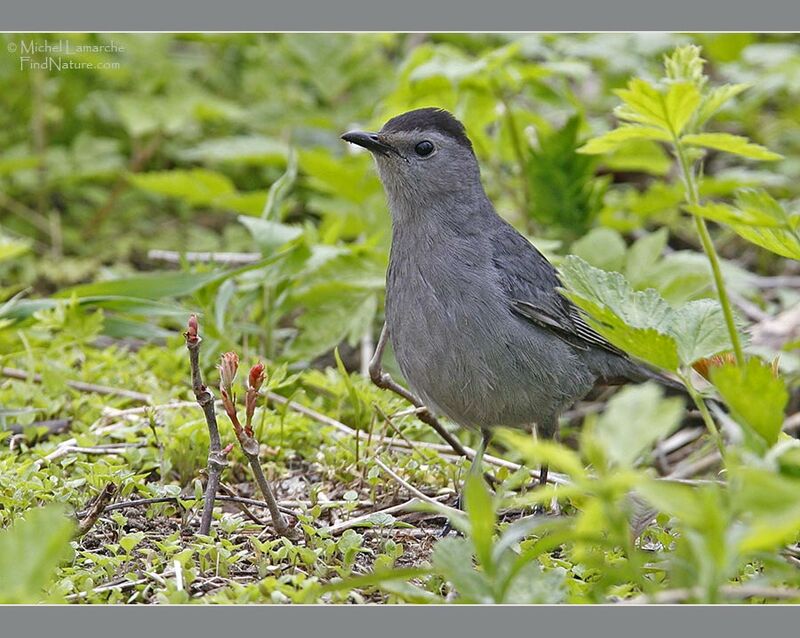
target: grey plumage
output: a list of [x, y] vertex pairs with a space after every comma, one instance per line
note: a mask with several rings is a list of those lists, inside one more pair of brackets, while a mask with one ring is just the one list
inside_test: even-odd
[[392, 243], [386, 293], [386, 319], [397, 362], [409, 385], [433, 411], [445, 415], [461, 426], [486, 430], [498, 426], [529, 428], [535, 424], [540, 435], [555, 436], [558, 416], [599, 382], [640, 381], [657, 376], [598, 335], [582, 318], [577, 308], [557, 291], [561, 285], [556, 270], [532, 244], [496, 213], [482, 186], [478, 163], [462, 125], [446, 111], [431, 108], [412, 111], [388, 121], [379, 133], [350, 132], [342, 138], [373, 151], [392, 217]]

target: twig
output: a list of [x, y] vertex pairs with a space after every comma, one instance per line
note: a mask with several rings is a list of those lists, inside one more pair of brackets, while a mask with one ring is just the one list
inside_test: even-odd
[[261, 362], [251, 368], [248, 378], [248, 385], [246, 393], [246, 419], [244, 427], [240, 424], [233, 398], [232, 385], [238, 366], [238, 356], [234, 353], [230, 352], [223, 354], [220, 368], [220, 391], [224, 409], [233, 426], [238, 441], [243, 452], [247, 458], [252, 469], [257, 483], [267, 503], [276, 532], [282, 536], [286, 536], [289, 530], [289, 525], [280, 512], [277, 501], [261, 466], [259, 458], [260, 444], [254, 437], [252, 422], [260, 387], [265, 379], [265, 368]]
[[[67, 386], [79, 391], [120, 397], [142, 402], [147, 403], [151, 401], [150, 395], [125, 389], [94, 384], [71, 380], [66, 380]], [[3, 367], [0, 372], [3, 376], [20, 380], [41, 383], [42, 379], [41, 375], [37, 373], [31, 374], [23, 370], [7, 367]]]
[[76, 535], [81, 537], [88, 532], [95, 524], [98, 519], [105, 509], [109, 502], [116, 492], [116, 485], [110, 482], [105, 485], [92, 504], [86, 511], [86, 515], [81, 518]]
[[376, 456], [373, 460], [376, 465], [377, 465], [392, 478], [418, 499], [425, 502], [447, 510], [452, 513], [461, 513], [457, 509], [446, 506], [440, 503], [434, 499], [426, 495], [422, 492], [406, 481], [392, 470], [378, 458]]
[[416, 414], [418, 418], [432, 427], [459, 455], [469, 457], [465, 448], [458, 439], [445, 429], [438, 420], [415, 395], [394, 381], [391, 376], [382, 370], [381, 361], [388, 341], [389, 333], [388, 325], [384, 323], [375, 351], [369, 363], [369, 374], [372, 381], [378, 387], [392, 391], [422, 410]]
[[161, 261], [174, 264], [179, 264], [183, 261], [194, 263], [217, 263], [227, 265], [246, 265], [254, 263], [264, 258], [261, 253], [249, 252], [245, 253], [227, 252], [187, 252], [183, 253], [175, 251], [152, 249], [147, 254], [148, 259], [156, 261]]
[[193, 390], [197, 401], [204, 413], [209, 433], [209, 450], [207, 468], [207, 482], [199, 533], [207, 536], [210, 530], [215, 498], [217, 493], [221, 472], [227, 465], [227, 461], [222, 451], [221, 442], [215, 414], [215, 403], [213, 395], [203, 382], [199, 365], [199, 349], [202, 340], [199, 335], [198, 321], [195, 315], [191, 315], [186, 333], [184, 333], [187, 348], [189, 352]]
[[424, 501], [415, 497], [405, 502], [378, 510], [344, 521], [323, 529], [321, 531], [326, 532], [332, 535], [336, 535], [354, 527], [360, 526], [376, 515], [383, 514], [392, 514], [412, 510]]
[[[103, 513], [124, 509], [163, 503], [173, 503], [180, 506], [181, 497], [177, 496], [173, 497], [156, 497], [123, 501], [107, 505], [103, 510]], [[215, 501], [228, 502], [253, 506], [268, 508], [268, 504], [266, 502], [239, 496], [230, 496], [217, 494]], [[284, 512], [297, 518], [297, 513], [289, 507], [281, 504], [279, 508]], [[86, 515], [86, 511], [76, 512], [77, 517], [81, 517]], [[321, 503], [321, 505], [327, 505], [327, 503]], [[345, 504], [343, 502], [335, 504]]]
[[[794, 589], [754, 585], [748, 585], [734, 586], [721, 586], [720, 592], [724, 598], [740, 600], [751, 598], [761, 598], [787, 600], [800, 600], [800, 589]], [[620, 601], [618, 604], [628, 605], [633, 604], [674, 604], [701, 597], [703, 592], [701, 587], [687, 588], [660, 591], [652, 595], [644, 595]]]

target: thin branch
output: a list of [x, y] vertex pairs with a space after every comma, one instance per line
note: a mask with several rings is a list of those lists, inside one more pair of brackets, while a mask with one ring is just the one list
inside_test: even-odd
[[196, 316], [192, 315], [189, 320], [187, 330], [184, 334], [187, 348], [189, 352], [193, 390], [197, 401], [204, 413], [209, 433], [209, 448], [207, 468], [207, 482], [199, 533], [203, 535], [209, 534], [213, 512], [214, 503], [219, 485], [221, 471], [227, 466], [227, 460], [222, 450], [220, 437], [215, 412], [215, 403], [213, 393], [203, 384], [199, 363], [199, 352], [201, 341], [198, 330], [198, 324]]
[[[147, 506], [152, 504], [173, 503], [181, 507], [181, 497], [175, 496], [176, 497], [156, 497], [117, 502], [106, 506], [103, 510], [104, 513], [130, 508]], [[265, 502], [244, 497], [223, 495], [217, 494], [215, 500], [221, 502], [228, 502], [266, 508], [268, 509], [268, 504]], [[298, 514], [288, 506], [280, 505], [280, 510], [297, 518]], [[76, 514], [79, 518], [86, 515], [87, 511], [83, 511]]]
[[321, 530], [332, 535], [337, 535], [349, 529], [360, 526], [368, 521], [376, 515], [383, 514], [394, 514], [400, 512], [411, 511], [423, 502], [421, 499], [415, 497], [405, 502], [368, 513], [336, 524]]
[[115, 484], [109, 482], [105, 485], [92, 504], [86, 511], [86, 513], [79, 522], [78, 529], [76, 535], [81, 537], [88, 532], [94, 525], [115, 493], [117, 489]]
[[[785, 600], [800, 600], [800, 589], [783, 588], [757, 585], [732, 585], [720, 587], [720, 592], [724, 598], [736, 600], [744, 600], [750, 598], [759, 598]], [[643, 595], [621, 601], [617, 604], [627, 605], [634, 604], [675, 604], [702, 597], [702, 588], [687, 588], [666, 590], [650, 595]]]
[[421, 501], [431, 504], [455, 514], [461, 513], [461, 511], [442, 504], [433, 498], [426, 495], [422, 492], [406, 481], [385, 464], [379, 458], [375, 457], [372, 461], [404, 488]]
[[154, 249], [150, 249], [147, 254], [149, 260], [166, 262], [172, 264], [179, 264], [184, 261], [192, 263], [216, 263], [226, 265], [246, 265], [254, 263], [264, 258], [261, 253], [251, 252], [242, 253], [230, 252], [183, 252]]
[[[152, 402], [151, 396], [146, 394], [125, 389], [76, 381], [72, 380], [67, 380], [66, 385], [71, 388], [81, 392], [86, 392], [104, 395], [116, 396], [146, 403]], [[0, 369], [0, 375], [10, 378], [37, 383], [41, 383], [42, 379], [41, 375], [37, 373], [29, 373], [23, 370], [9, 367], [4, 367]]]
[[220, 391], [224, 409], [233, 426], [235, 434], [242, 450], [249, 462], [259, 488], [266, 501], [276, 532], [282, 536], [287, 536], [290, 529], [286, 519], [282, 516], [276, 499], [262, 468], [259, 458], [260, 444], [254, 437], [252, 422], [260, 387], [265, 379], [265, 369], [263, 364], [259, 363], [251, 368], [248, 378], [248, 385], [246, 393], [246, 418], [244, 427], [240, 424], [235, 404], [232, 398], [232, 384], [238, 365], [238, 358], [234, 352], [223, 354], [220, 369], [220, 376], [221, 380]]

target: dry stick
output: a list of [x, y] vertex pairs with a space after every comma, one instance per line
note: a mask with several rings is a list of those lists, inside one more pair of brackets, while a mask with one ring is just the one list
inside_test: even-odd
[[[69, 380], [65, 382], [67, 386], [79, 391], [120, 397], [143, 402], [148, 404], [151, 400], [150, 395], [125, 389], [93, 384], [78, 381]], [[3, 367], [0, 372], [5, 377], [26, 381], [32, 381], [36, 383], [41, 383], [42, 379], [41, 375], [37, 373], [31, 374], [23, 370], [7, 367]]]
[[227, 466], [227, 461], [223, 453], [215, 412], [215, 403], [213, 394], [203, 383], [199, 365], [199, 348], [202, 340], [199, 335], [196, 316], [192, 315], [189, 321], [188, 331], [184, 334], [189, 353], [193, 390], [197, 401], [204, 413], [209, 433], [209, 450], [207, 468], [207, 483], [204, 498], [204, 506], [200, 525], [199, 534], [208, 535], [211, 524], [215, 499], [218, 489], [221, 471]]
[[82, 518], [79, 523], [76, 535], [81, 537], [85, 534], [93, 527], [100, 516], [104, 511], [110, 500], [116, 492], [116, 486], [112, 483], [107, 483], [103, 488], [90, 507], [86, 510], [86, 514]]
[[184, 260], [191, 263], [217, 263], [225, 265], [246, 265], [254, 263], [264, 258], [261, 253], [251, 252], [242, 253], [228, 252], [187, 252], [183, 253], [175, 251], [152, 249], [147, 252], [148, 259], [155, 261], [161, 261], [173, 264], [179, 264]]
[[389, 332], [388, 325], [384, 323], [375, 351], [369, 363], [369, 374], [373, 383], [380, 388], [387, 389], [404, 398], [418, 408], [423, 409], [416, 414], [419, 419], [432, 427], [459, 455], [473, 458], [459, 440], [446, 430], [440, 423], [437, 418], [433, 416], [420, 399], [412, 393], [394, 381], [391, 376], [382, 369], [381, 362], [388, 340]]
[[455, 513], [459, 514], [462, 513], [458, 510], [442, 504], [422, 492], [406, 481], [385, 464], [379, 459], [376, 456], [373, 460], [376, 465], [377, 465], [392, 478], [402, 486], [414, 496], [420, 500], [446, 510], [451, 513]]
[[[171, 503], [181, 506], [181, 497], [173, 497], [156, 497], [123, 501], [107, 505], [103, 510], [104, 513], [135, 507], [147, 506], [152, 504]], [[217, 494], [216, 501], [250, 505], [269, 509], [266, 502], [239, 496], [229, 496]], [[282, 505], [278, 507], [284, 512], [290, 515], [297, 517], [297, 513], [289, 507]], [[87, 511], [81, 511], [76, 514], [80, 517], [85, 516]]]
[[[744, 585], [740, 586], [724, 586], [719, 589], [724, 598], [742, 600], [756, 597], [789, 600], [800, 599], [800, 589], [793, 589], [754, 585]], [[662, 591], [650, 596], [644, 595], [621, 601], [617, 604], [674, 604], [698, 597], [702, 595], [702, 588], [684, 588]]]
[[354, 527], [360, 526], [363, 523], [380, 514], [394, 514], [399, 512], [412, 511], [424, 501], [415, 497], [405, 502], [368, 513], [336, 524], [328, 527], [322, 530], [332, 535], [336, 535]]

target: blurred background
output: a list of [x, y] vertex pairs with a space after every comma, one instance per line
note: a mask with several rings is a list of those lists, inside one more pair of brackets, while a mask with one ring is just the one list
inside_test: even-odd
[[[663, 54], [684, 41], [701, 44], [712, 81], [752, 84], [718, 120], [717, 129], [747, 136], [788, 158], [765, 167], [711, 154], [705, 165], [704, 192], [721, 198], [744, 186], [758, 185], [789, 201], [800, 195], [800, 40], [797, 36], [744, 34], [494, 34], [69, 34], [2, 35], [0, 111], [0, 356], [24, 351], [18, 328], [61, 307], [56, 300], [71, 299], [74, 312], [93, 319], [100, 343], [136, 346], [177, 336], [189, 311], [201, 312], [209, 354], [236, 347], [302, 368], [312, 362], [332, 362], [331, 350], [340, 343], [348, 368], [358, 367], [361, 348], [370, 344], [380, 325], [390, 221], [370, 157], [340, 142], [339, 134], [353, 127], [379, 127], [390, 116], [415, 107], [434, 105], [450, 109], [465, 123], [482, 165], [485, 185], [501, 213], [553, 258], [572, 251], [598, 267], [623, 271], [637, 289], [654, 286], [672, 303], [712, 294], [691, 223], [678, 213], [683, 192], [669, 156], [657, 143], [637, 141], [602, 159], [574, 153], [583, 141], [614, 126], [615, 93], [632, 76], [659, 76]], [[734, 292], [762, 309], [794, 300], [792, 288], [754, 297], [753, 275], [792, 274], [795, 265], [748, 244], [728, 230], [717, 236]], [[651, 244], [628, 245], [650, 236], [652, 228], [663, 228]], [[651, 249], [666, 241], [664, 257]]]

